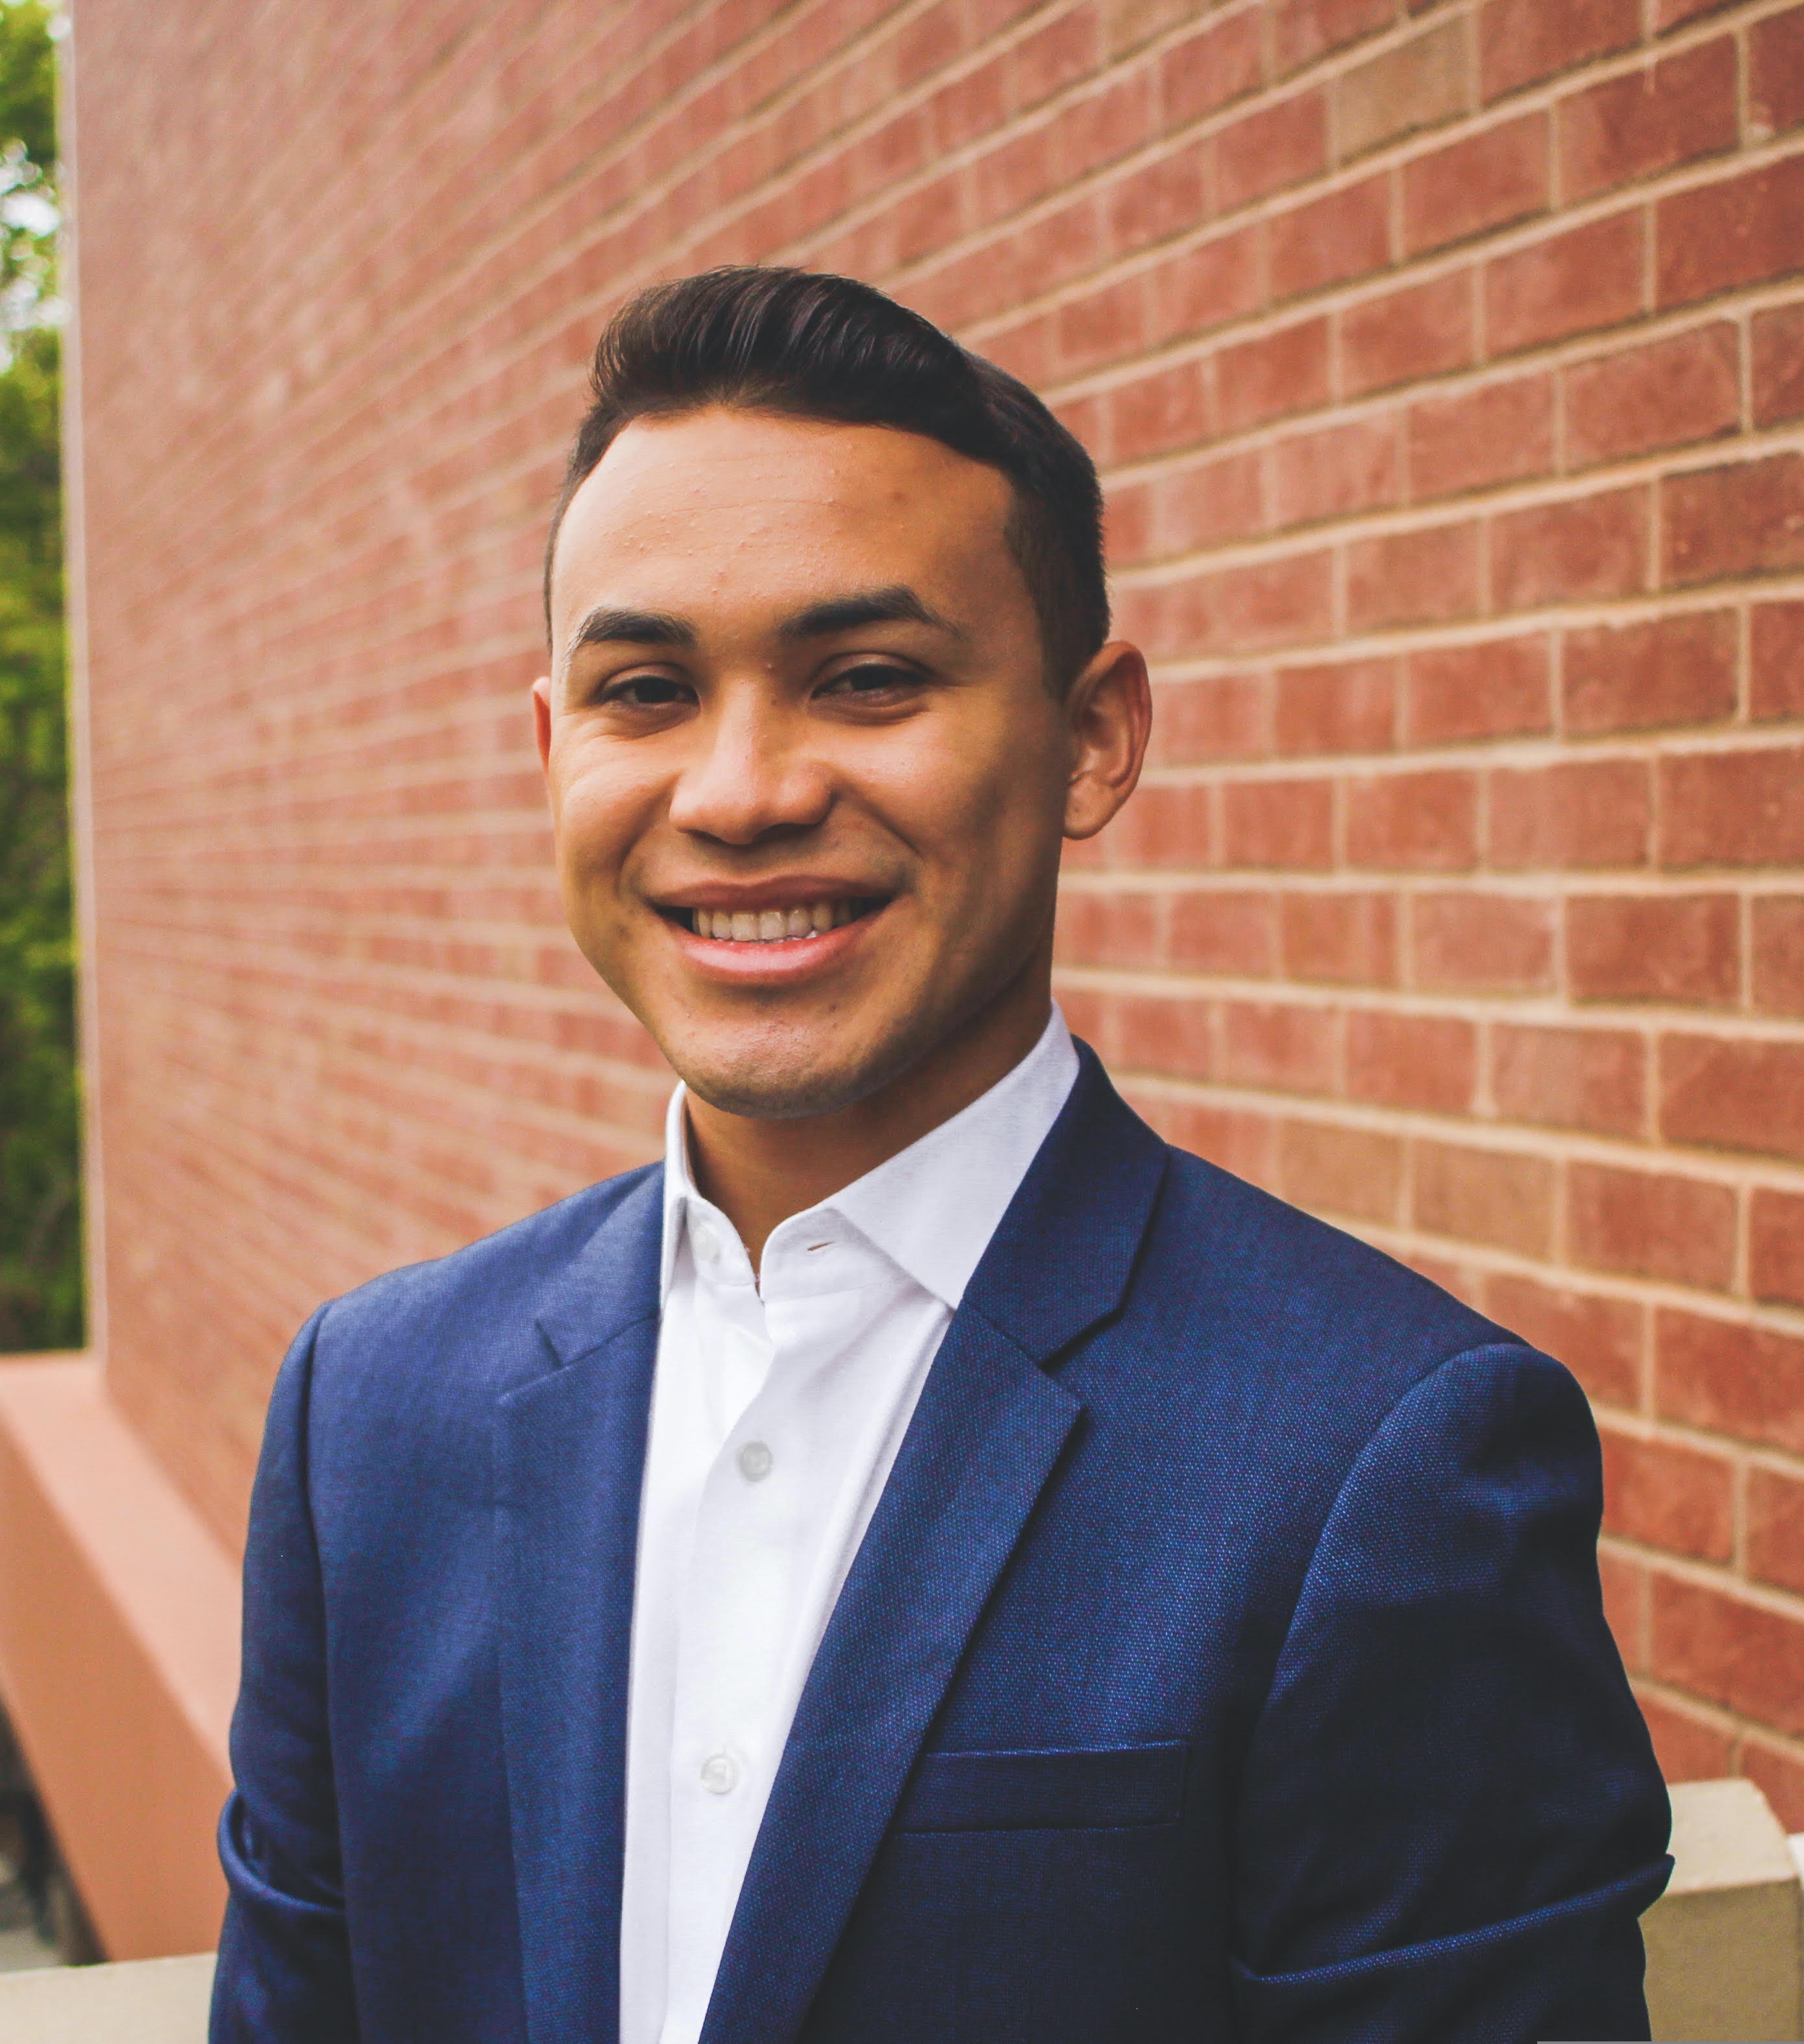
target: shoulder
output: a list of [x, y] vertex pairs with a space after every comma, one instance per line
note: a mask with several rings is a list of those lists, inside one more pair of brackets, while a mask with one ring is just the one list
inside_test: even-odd
[[1319, 1463], [1322, 1478], [1345, 1469], [1403, 1400], [1437, 1374], [1565, 1378], [1565, 1372], [1497, 1324], [1381, 1251], [1184, 1151], [1172, 1150], [1123, 1320], [1126, 1331], [1139, 1327], [1146, 1359], [1170, 1358], [1160, 1370], [1166, 1393], [1207, 1402], [1221, 1423], [1238, 1424], [1265, 1459]]
[[[388, 1272], [328, 1304], [311, 1324], [313, 1375], [321, 1389], [364, 1385], [389, 1374], [413, 1375], [427, 1363], [441, 1394], [463, 1377], [476, 1377], [486, 1393], [544, 1368], [547, 1360], [534, 1324], [540, 1309], [576, 1263], [595, 1260], [614, 1223], [636, 1219], [642, 1226], [623, 1231], [636, 1243], [642, 1228], [654, 1228], [661, 1217], [658, 1198], [660, 1166], [653, 1164], [599, 1183], [446, 1256]], [[597, 1279], [608, 1275], [605, 1257]], [[623, 1257], [633, 1245], [622, 1239]]]

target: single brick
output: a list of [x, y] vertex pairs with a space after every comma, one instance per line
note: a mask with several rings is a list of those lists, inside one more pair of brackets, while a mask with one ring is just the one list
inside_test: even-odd
[[1619, 184], [1735, 147], [1738, 138], [1735, 49], [1732, 39], [1725, 36], [1665, 58], [1649, 67], [1607, 79], [1565, 99], [1558, 111], [1564, 190], [1569, 200], [1582, 199]]
[[1389, 178], [1380, 175], [1330, 192], [1272, 217], [1269, 225], [1269, 256], [1271, 293], [1275, 302], [1299, 296], [1330, 285], [1371, 275], [1385, 267], [1391, 259]]
[[1640, 1132], [1645, 1113], [1646, 1053], [1643, 1037], [1633, 1032], [1499, 1024], [1491, 1033], [1491, 1092], [1499, 1114], [1507, 1120], [1630, 1136]]
[[1804, 1016], [1804, 895], [1760, 895], [1752, 902], [1752, 996], [1755, 1008], [1764, 1013]]
[[1258, 88], [1261, 74], [1259, 25], [1254, 14], [1244, 10], [1173, 44], [1163, 52], [1159, 67], [1160, 94], [1168, 127], [1180, 127], [1215, 112]]
[[1476, 1028], [1464, 1018], [1375, 1010], [1354, 1010], [1347, 1017], [1345, 1051], [1347, 1093], [1354, 1100], [1455, 1115], [1471, 1112], [1477, 1072]]
[[1480, 65], [1482, 97], [1487, 102], [1592, 58], [1629, 46], [1640, 38], [1641, 0], [1561, 0], [1561, 4], [1549, 6], [1544, 0], [1485, 0], [1479, 16]]
[[1804, 123], [1804, 8], [1794, 7], [1755, 24], [1748, 32], [1749, 115], [1756, 133], [1779, 133]]
[[1265, 889], [1197, 888], [1175, 894], [1169, 900], [1168, 946], [1169, 966], [1175, 970], [1243, 978], [1270, 977], [1276, 954], [1276, 911], [1273, 897]]
[[1564, 372], [1568, 460], [1576, 468], [1734, 432], [1741, 416], [1739, 340], [1734, 326], [1720, 321], [1709, 326], [1581, 363]]
[[1760, 1301], [1794, 1306], [1804, 1305], [1804, 1195], [1759, 1186], [1750, 1195], [1749, 1250], [1749, 1290]]
[[1257, 533], [1264, 525], [1262, 477], [1257, 455], [1239, 449], [1217, 459], [1196, 463], [1161, 473], [1149, 486], [1149, 551], [1156, 557], [1167, 559]]
[[1671, 195], [1658, 202], [1655, 220], [1657, 306], [1664, 309], [1741, 286], [1767, 282], [1804, 268], [1804, 154]]
[[1651, 1673], [1663, 1681], [1686, 1689], [1713, 1702], [1756, 1717], [1789, 1735], [1804, 1732], [1804, 1623], [1737, 1598], [1731, 1592], [1657, 1574], [1653, 1580]]
[[1355, 866], [1380, 870], [1452, 871], [1468, 869], [1476, 860], [1477, 781], [1474, 774], [1455, 770], [1434, 770], [1355, 777], [1346, 788], [1346, 842], [1349, 862]]
[[1734, 1003], [1740, 989], [1740, 909], [1733, 895], [1714, 893], [1681, 896], [1580, 894], [1570, 897], [1566, 908], [1567, 983], [1575, 1000], [1645, 1001], [1721, 1005]]
[[1782, 424], [1804, 417], [1804, 303], [1793, 302], [1756, 313], [1752, 322], [1752, 403], [1754, 422], [1762, 427]]
[[1510, 378], [1449, 395], [1426, 398], [1411, 406], [1408, 413], [1409, 473], [1411, 498], [1418, 501], [1549, 473], [1554, 461], [1554, 378], [1545, 372]]
[[1295, 1120], [1286, 1120], [1278, 1138], [1278, 1183], [1284, 1197], [1302, 1207], [1358, 1220], [1382, 1223], [1395, 1221], [1400, 1208], [1403, 1169], [1403, 1143], [1396, 1138], [1378, 1132]]
[[1109, 187], [1104, 197], [1105, 234], [1109, 248], [1118, 256], [1130, 253], [1193, 229], [1206, 217], [1206, 148], [1198, 142], [1159, 157], [1123, 176]]
[[1223, 325], [1256, 309], [1263, 302], [1260, 248], [1263, 231], [1257, 226], [1219, 234], [1155, 267], [1149, 272], [1150, 324], [1167, 344]]
[[1547, 901], [1514, 896], [1472, 892], [1417, 895], [1410, 901], [1411, 982], [1420, 989], [1441, 993], [1522, 994], [1550, 991], [1553, 983], [1553, 905]]
[[1660, 1308], [1656, 1315], [1656, 1406], [1660, 1416], [1710, 1431], [1760, 1443], [1794, 1454], [1804, 1454], [1804, 1340], [1745, 1319], [1724, 1320], [1673, 1308]]
[[1733, 716], [1737, 700], [1737, 626], [1734, 613], [1724, 609], [1670, 614], [1619, 627], [1599, 626], [1569, 632], [1564, 641], [1562, 721], [1568, 732], [1585, 734], [1715, 721]]
[[1484, 275], [1486, 331], [1491, 352], [1499, 356], [1628, 320], [1643, 310], [1644, 222], [1640, 211], [1633, 209], [1590, 222], [1496, 258], [1487, 264]]
[[1792, 745], [1756, 750], [1669, 755], [1660, 762], [1661, 826], [1659, 857], [1667, 867], [1787, 865], [1804, 863], [1804, 747]]
[[1270, 750], [1269, 693], [1263, 675], [1243, 672], [1199, 679], [1158, 682], [1155, 686], [1152, 745], [1148, 758], [1153, 765], [1184, 765], [1261, 757]]
[[1317, 663], [1282, 669], [1275, 678], [1274, 731], [1276, 750], [1284, 755], [1385, 751], [1392, 747], [1395, 720], [1396, 662], [1391, 658]]
[[1804, 1160], [1804, 1042], [1760, 1040], [1675, 1032], [1663, 1035], [1659, 1044], [1661, 1133], [1666, 1140]]
[[1490, 775], [1491, 863], [1504, 870], [1640, 866], [1647, 861], [1651, 820], [1650, 774], [1643, 759], [1579, 759], [1529, 768], [1496, 770]]
[[1322, 870], [1333, 864], [1333, 788], [1326, 779], [1257, 780], [1229, 784], [1222, 791], [1223, 856], [1227, 866]]
[[1670, 477], [1663, 486], [1663, 579], [1671, 586], [1696, 585], [1725, 577], [1775, 571], [1804, 565], [1804, 454], [1785, 453]]
[[1751, 614], [1750, 715], [1756, 720], [1789, 718], [1804, 715], [1804, 603], [1794, 601], [1756, 605]]
[[1329, 1009], [1297, 1003], [1230, 1001], [1222, 1004], [1221, 1076], [1228, 1084], [1323, 1094], [1334, 1089], [1337, 1028], [1336, 1016]]
[[1650, 506], [1648, 487], [1639, 485], [1583, 498], [1559, 500], [1499, 514], [1493, 522], [1491, 571], [1494, 605], [1501, 610], [1533, 609], [1558, 602], [1627, 596], [1647, 586]]
[[1679, 1443], [1647, 1438], [1612, 1427], [1601, 1430], [1604, 1486], [1603, 1531], [1695, 1559], [1727, 1562], [1733, 1552], [1732, 1466], [1726, 1457]]
[[1288, 437], [1269, 448], [1266, 458], [1272, 524], [1277, 529], [1395, 505], [1401, 495], [1403, 463], [1399, 425], [1395, 416], [1368, 414]]
[[1356, 632], [1403, 624], [1449, 621], [1475, 614], [1479, 609], [1479, 533], [1476, 524], [1466, 522], [1390, 532], [1353, 540], [1346, 548], [1346, 603], [1349, 626]]
[[1345, 395], [1356, 396], [1468, 366], [1474, 358], [1474, 305], [1471, 273], [1460, 271], [1357, 303], [1339, 315], [1341, 381]]
[[1285, 100], [1264, 104], [1238, 120], [1216, 136], [1216, 204], [1220, 213], [1228, 213], [1321, 174], [1327, 167], [1327, 102], [1321, 92], [1311, 90]]
[[1467, 105], [1468, 27], [1463, 17], [1453, 16], [1403, 44], [1395, 44], [1342, 74], [1338, 83], [1334, 136], [1340, 160], [1349, 161], [1407, 134], [1441, 124], [1464, 111]]
[[1129, 461], [1196, 444], [1215, 429], [1209, 382], [1203, 363], [1192, 358], [1116, 387], [1109, 395], [1109, 439], [1117, 459]]
[[1411, 745], [1430, 745], [1545, 731], [1551, 727], [1549, 646], [1545, 635], [1540, 635], [1422, 649], [1408, 655], [1403, 714], [1404, 743]]
[[1568, 1169], [1568, 1250], [1572, 1261], [1583, 1266], [1702, 1288], [1725, 1289], [1731, 1280], [1734, 1262], [1735, 1195], [1729, 1187], [1670, 1172], [1630, 1170], [1576, 1160]]
[[1549, 205], [1548, 116], [1536, 112], [1459, 138], [1406, 164], [1403, 175], [1405, 254], [1418, 255], [1538, 213]]
[[1319, 58], [1390, 25], [1395, 16], [1394, 0], [1277, 0], [1272, 12], [1272, 33], [1280, 75], [1288, 75]]
[[1487, 1245], [1527, 1256], [1545, 1256], [1549, 1252], [1553, 1230], [1555, 1166], [1546, 1157], [1419, 1139], [1411, 1143], [1411, 1219], [1422, 1231]]
[[1233, 432], [1325, 403], [1329, 395], [1329, 325], [1326, 318], [1315, 317], [1222, 348], [1215, 359], [1219, 421], [1222, 431]]
[[1788, 1473], [1756, 1466], [1748, 1472], [1747, 1508], [1747, 1567], [1750, 1577], [1795, 1592], [1804, 1593], [1804, 1481]]
[[1305, 982], [1391, 986], [1397, 977], [1397, 911], [1395, 897], [1383, 891], [1286, 892], [1280, 905], [1281, 968], [1288, 977]]

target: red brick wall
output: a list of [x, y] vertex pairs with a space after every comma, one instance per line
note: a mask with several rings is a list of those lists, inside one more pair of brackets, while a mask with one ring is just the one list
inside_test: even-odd
[[790, 259], [872, 277], [1035, 382], [1087, 439], [1108, 472], [1119, 616], [1158, 663], [1157, 763], [1125, 820], [1069, 876], [1061, 992], [1142, 1108], [1178, 1139], [1391, 1247], [1570, 1362], [1596, 1400], [1608, 1465], [1607, 1585], [1620, 1635], [1674, 1773], [1746, 1770], [1804, 1827], [1804, 9], [1792, 0], [935, 0], [616, 3], [82, 0], [77, 49], [105, 1262], [116, 1393], [216, 1527], [236, 1538], [267, 1379], [287, 1332], [317, 1298], [390, 1263], [442, 1250], [649, 1151], [665, 1083], [654, 1056], [589, 978], [558, 922], [526, 721], [540, 527], [597, 325], [634, 283], [719, 259]]

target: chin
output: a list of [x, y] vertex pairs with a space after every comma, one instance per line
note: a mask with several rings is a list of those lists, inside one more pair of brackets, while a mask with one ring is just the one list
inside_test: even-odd
[[719, 1047], [694, 1041], [662, 1044], [667, 1058], [690, 1091], [716, 1111], [754, 1120], [800, 1120], [832, 1114], [851, 1107], [891, 1082], [914, 1062], [919, 1052], [912, 1043], [891, 1040], [869, 1046], [863, 1053], [844, 1044], [816, 1045], [796, 1041], [793, 1037], [758, 1032]]

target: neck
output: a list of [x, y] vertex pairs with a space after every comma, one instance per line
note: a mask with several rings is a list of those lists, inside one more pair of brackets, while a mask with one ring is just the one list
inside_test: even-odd
[[740, 1235], [756, 1270], [768, 1235], [783, 1220], [822, 1201], [904, 1150], [982, 1096], [1028, 1055], [1045, 1028], [1050, 1007], [1050, 964], [1038, 965], [894, 1081], [842, 1110], [796, 1120], [762, 1120], [724, 1112], [689, 1094], [686, 1104], [691, 1168], [699, 1189], [727, 1216]]

